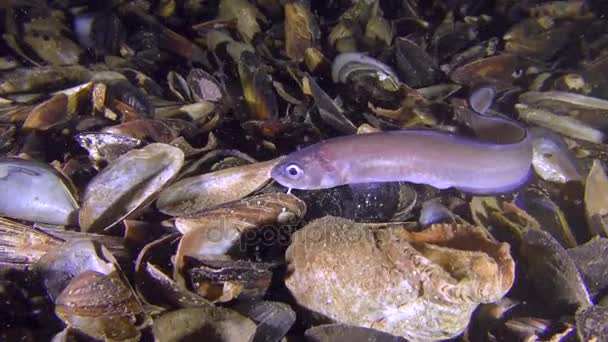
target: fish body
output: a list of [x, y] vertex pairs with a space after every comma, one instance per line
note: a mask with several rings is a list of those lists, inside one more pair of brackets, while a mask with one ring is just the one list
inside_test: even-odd
[[344, 136], [327, 140], [291, 153], [271, 170], [271, 175], [275, 181], [288, 188], [312, 190], [333, 187], [348, 184], [403, 181], [430, 185], [440, 189], [454, 187], [466, 192], [480, 194], [510, 192], [526, 183], [531, 172], [532, 150], [531, 139], [524, 129], [523, 138], [516, 142], [504, 144], [485, 142], [438, 131], [426, 130], [402, 130]]

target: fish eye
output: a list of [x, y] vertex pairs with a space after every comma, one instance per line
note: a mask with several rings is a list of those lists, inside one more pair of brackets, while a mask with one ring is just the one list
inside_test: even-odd
[[290, 164], [285, 167], [285, 171], [287, 176], [292, 179], [298, 179], [303, 175], [303, 171], [301, 167], [296, 164]]

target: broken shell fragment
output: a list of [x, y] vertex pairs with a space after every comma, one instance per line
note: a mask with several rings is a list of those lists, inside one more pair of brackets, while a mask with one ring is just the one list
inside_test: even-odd
[[150, 203], [162, 188], [177, 175], [184, 162], [184, 153], [179, 149], [168, 144], [155, 143], [138, 150], [132, 150], [112, 162], [96, 176], [89, 183], [85, 192], [83, 203], [79, 218], [80, 226], [83, 231], [94, 232], [109, 228], [135, 211]]
[[118, 158], [141, 144], [141, 140], [133, 138], [129, 136], [110, 133], [92, 132], [85, 132], [75, 136], [75, 138], [82, 147], [88, 151], [90, 160], [98, 167], [102, 163], [108, 163]]
[[497, 301], [507, 293], [514, 281], [514, 263], [507, 244], [494, 241], [483, 229], [474, 226], [452, 225], [434, 225], [425, 231], [411, 233], [398, 226], [367, 225], [336, 217], [325, 217], [312, 222], [294, 234], [292, 244], [287, 251], [288, 273], [286, 284], [298, 303], [308, 309], [341, 323], [376, 329], [413, 340], [434, 340], [454, 337], [462, 332], [468, 324], [471, 314], [478, 304]]
[[68, 180], [47, 164], [31, 160], [12, 158], [0, 159], [0, 200], [0, 215], [40, 223], [59, 225], [70, 225], [75, 223], [78, 209], [78, 204], [71, 190], [71, 185]]

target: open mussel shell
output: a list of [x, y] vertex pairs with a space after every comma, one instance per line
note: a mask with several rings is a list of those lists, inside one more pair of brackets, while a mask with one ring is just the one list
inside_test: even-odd
[[102, 245], [89, 239], [80, 238], [69, 241], [48, 251], [37, 261], [34, 267], [43, 277], [43, 283], [47, 293], [52, 299], [56, 299], [75, 275], [88, 271], [93, 271], [104, 274], [110, 274], [118, 269], [118, 265], [117, 261], [111, 253]]
[[23, 125], [23, 129], [31, 129], [46, 130], [54, 126], [67, 120], [72, 113], [68, 113], [68, 97], [64, 94], [58, 94], [34, 107], [26, 119]]
[[55, 312], [65, 323], [77, 329], [94, 338], [108, 340], [124, 340], [135, 341], [139, 339], [140, 333], [136, 327], [137, 316], [143, 313], [143, 309], [132, 290], [123, 283], [122, 279], [115, 274], [107, 275], [90, 270], [82, 273], [73, 278], [56, 300]]
[[56, 225], [70, 225], [75, 224], [78, 211], [78, 204], [74, 196], [69, 180], [61, 175], [54, 169], [48, 165], [37, 161], [13, 158], [2, 158], [0, 162], [0, 204], [0, 215], [35, 222]]
[[174, 129], [164, 122], [160, 120], [148, 119], [137, 119], [123, 123], [105, 128], [100, 132], [112, 134], [119, 136], [125, 136], [140, 140], [147, 140], [160, 143], [168, 144], [179, 136], [178, 130]]
[[168, 274], [172, 273], [171, 267], [172, 265], [171, 259], [175, 253], [179, 240], [179, 233], [173, 233], [160, 238], [147, 244], [140, 252], [135, 262], [135, 289], [142, 300], [151, 305], [158, 305], [159, 307], [182, 308], [213, 305], [211, 303], [200, 296], [177, 284]]
[[163, 213], [174, 216], [187, 216], [202, 210], [221, 204], [240, 199], [260, 189], [271, 180], [270, 170], [282, 158], [278, 158], [269, 161], [234, 167], [229, 168], [196, 176], [181, 179], [162, 191], [156, 203], [157, 208]]
[[332, 66], [332, 80], [336, 83], [346, 83], [352, 90], [351, 98], [357, 102], [361, 102], [364, 106], [369, 102], [393, 105], [400, 100], [401, 90], [401, 85], [399, 79], [393, 70], [389, 66], [374, 58], [360, 53], [344, 53], [337, 56], [334, 60]]
[[132, 150], [111, 163], [97, 175], [91, 181], [87, 186], [79, 219], [81, 230], [91, 232], [100, 231], [112, 226], [135, 211], [150, 203], [167, 183], [176, 177], [184, 162], [184, 154], [180, 149], [166, 144], [155, 143], [138, 150]]
[[272, 269], [275, 264], [234, 260], [221, 260], [214, 257], [207, 259], [203, 257], [199, 257], [195, 260], [186, 257], [187, 260], [184, 273], [188, 282], [187, 287], [207, 299], [214, 302], [228, 302], [238, 297], [240, 300], [257, 299], [261, 299], [265, 294], [271, 282], [273, 274]]
[[[256, 241], [257, 232], [272, 226], [278, 228], [270, 231], [275, 240], [282, 238], [286, 232], [281, 230], [282, 227], [288, 230], [295, 226], [304, 215], [306, 210], [304, 203], [292, 194], [274, 193], [268, 193], [250, 197], [200, 212], [195, 216], [176, 219], [176, 225], [184, 234], [180, 242], [176, 255], [174, 277], [181, 283], [185, 283], [188, 279], [197, 292], [209, 300], [220, 301], [228, 301], [238, 296], [257, 297], [265, 292], [270, 283], [271, 278], [270, 265], [243, 261], [234, 261], [227, 258], [227, 254], [238, 256], [246, 255], [251, 248], [257, 246]], [[272, 243], [279, 243], [282, 241], [269, 241], [265, 239], [266, 246]]]

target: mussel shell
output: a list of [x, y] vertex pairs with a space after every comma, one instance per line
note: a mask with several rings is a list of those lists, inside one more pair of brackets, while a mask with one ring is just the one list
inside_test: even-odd
[[201, 69], [192, 69], [187, 78], [187, 82], [190, 89], [195, 100], [201, 102], [206, 101], [217, 102], [221, 100], [223, 96], [222, 88], [217, 80], [211, 75]]
[[140, 252], [135, 262], [135, 288], [140, 298], [147, 303], [164, 307], [184, 308], [188, 307], [207, 306], [212, 304], [202, 297], [177, 284], [171, 277], [166, 274], [172, 274], [171, 265], [172, 267], [171, 258], [174, 255], [179, 237], [177, 232], [160, 238], [147, 244]]
[[586, 243], [582, 245], [572, 248], [567, 251], [570, 257], [576, 265], [586, 284], [589, 294], [594, 298], [594, 302], [598, 302], [600, 298], [608, 289], [608, 239], [599, 237], [595, 237]]
[[92, 76], [91, 72], [82, 66], [78, 65], [72, 66], [48, 66], [33, 68], [18, 68], [2, 74], [0, 77], [0, 95], [31, 92], [60, 90], [70, 86], [84, 83], [90, 80]]
[[292, 194], [276, 193], [266, 193], [259, 195], [250, 197], [219, 205], [212, 208], [193, 213], [184, 217], [180, 217], [176, 219], [176, 226], [183, 234], [199, 228], [212, 227], [220, 221], [224, 224], [231, 224], [243, 230], [249, 226], [255, 227], [259, 227], [274, 223], [289, 224], [294, 224], [302, 218], [303, 218], [306, 212], [306, 207], [305, 203]]
[[317, 25], [312, 14], [306, 4], [299, 2], [289, 2], [284, 5], [285, 21], [285, 45], [286, 55], [292, 60], [298, 62], [302, 61], [306, 50], [313, 46], [318, 30]]
[[115, 224], [136, 210], [141, 208], [151, 202], [162, 188], [170, 181], [176, 177], [184, 162], [184, 154], [180, 149], [166, 144], [155, 143], [138, 150], [132, 150], [112, 162], [89, 182], [85, 191], [83, 203], [79, 218], [80, 225], [82, 230], [91, 232], [103, 230]]
[[93, 271], [104, 274], [110, 274], [116, 270], [116, 261], [112, 255], [106, 248], [99, 244], [88, 239], [73, 239], [61, 245], [51, 249], [39, 259], [34, 268], [43, 276], [43, 283], [47, 293], [51, 299], [55, 300], [65, 288], [74, 276], [87, 271]]
[[251, 42], [255, 34], [261, 31], [261, 29], [257, 21], [258, 18], [265, 21], [264, 15], [251, 3], [245, 0], [222, 0], [219, 2], [218, 15], [218, 19], [237, 20], [237, 29], [242, 38], [247, 42]]
[[137, 340], [140, 334], [135, 325], [138, 316], [142, 313], [143, 309], [132, 291], [122, 281], [116, 274], [105, 275], [94, 271], [86, 271], [75, 277], [57, 299], [55, 310], [56, 314], [69, 325], [81, 331], [94, 338], [109, 340]]
[[36, 54], [41, 59], [45, 62], [51, 65], [73, 65], [77, 63], [82, 52], [80, 46], [57, 31], [40, 30], [36, 29], [32, 29], [26, 32], [22, 39]]
[[163, 213], [174, 216], [186, 216], [217, 205], [240, 199], [261, 188], [270, 181], [270, 170], [281, 158], [244, 166], [234, 167], [192, 177], [184, 178], [168, 187], [162, 191], [156, 204], [157, 208]]
[[0, 200], [0, 215], [41, 223], [60, 225], [67, 225], [74, 224], [78, 209], [78, 204], [75, 199], [68, 180], [62, 176], [54, 169], [46, 164], [31, 160], [11, 158], [7, 159], [0, 159]]
[[154, 320], [153, 330], [155, 338], [160, 341], [173, 341], [196, 340], [206, 341], [211, 340], [216, 340], [228, 342], [234, 342], [251, 341], [256, 331], [256, 325], [248, 318], [232, 310], [220, 307], [208, 306], [207, 307], [189, 308], [172, 311], [164, 314]]
[[125, 285], [120, 278], [113, 274], [106, 275], [92, 270], [88, 270], [81, 273], [72, 279], [68, 285], [56, 299], [56, 309], [59, 315], [71, 315], [97, 317], [112, 316], [131, 316], [141, 313], [143, 310], [130, 288]]
[[524, 210], [533, 217], [540, 223], [541, 229], [548, 232], [566, 249], [576, 247], [577, 241], [566, 219], [563, 211], [548, 197], [538, 191], [531, 189], [527, 189], [520, 192], [517, 196], [515, 200], [516, 205]]
[[575, 310], [580, 307], [585, 307], [591, 305], [591, 300], [581, 276], [574, 263], [564, 248], [547, 232], [536, 229], [529, 229], [523, 236], [520, 252], [526, 265], [525, 271], [532, 280], [535, 287], [543, 299], [545, 304], [555, 310]]
[[307, 77], [314, 101], [318, 110], [320, 118], [328, 125], [341, 132], [349, 134], [356, 132], [356, 127], [346, 115], [341, 107], [334, 101], [328, 95], [317, 83], [312, 77]]
[[241, 85], [245, 100], [249, 108], [251, 116], [263, 120], [274, 119], [278, 117], [278, 104], [276, 94], [272, 85], [272, 78], [260, 61], [258, 56], [248, 51], [242, 53], [238, 63], [238, 67]]
[[428, 86], [436, 83], [441, 76], [441, 72], [438, 66], [431, 56], [430, 56], [421, 48], [408, 39], [402, 38], [397, 38], [395, 42], [395, 58], [398, 69], [400, 73], [400, 79], [409, 86], [415, 88]]
[[503, 90], [513, 86], [523, 74], [526, 68], [529, 63], [525, 62], [520, 58], [514, 55], [508, 54], [504, 54], [485, 58], [460, 66], [451, 72], [450, 78], [456, 83], [473, 87], [481, 86], [489, 84], [494, 86], [499, 90]]
[[359, 73], [363, 72], [369, 74], [373, 74], [380, 78], [384, 79], [388, 84], [392, 84], [394, 89], [399, 82], [399, 78], [398, 77], [391, 67], [383, 63], [376, 59], [360, 53], [342, 53], [335, 58], [332, 64], [332, 80], [336, 83], [344, 83], [348, 82], [353, 73]]

